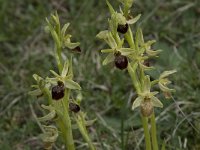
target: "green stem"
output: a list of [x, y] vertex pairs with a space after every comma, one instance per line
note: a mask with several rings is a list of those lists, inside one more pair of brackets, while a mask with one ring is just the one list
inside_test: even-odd
[[88, 144], [88, 145], [90, 149], [91, 150], [96, 150], [96, 149], [91, 140], [88, 134], [85, 124], [85, 122], [82, 112], [79, 112], [81, 113], [77, 116], [74, 116], [75, 119], [77, 124], [78, 124], [79, 129], [83, 137]]
[[65, 127], [64, 131], [62, 131], [65, 135], [66, 133], [66, 139], [64, 139], [66, 144], [67, 150], [75, 150], [73, 137], [72, 133], [71, 120], [69, 114], [69, 94], [70, 92], [66, 90], [65, 91], [65, 96], [63, 100], [62, 101], [63, 106], [64, 110], [63, 114], [64, 118], [63, 116], [63, 121], [65, 125]]
[[125, 104], [127, 103], [123, 102], [123, 105], [121, 109], [121, 146], [122, 150], [125, 150], [125, 146], [124, 135], [124, 120], [125, 116], [126, 112], [125, 114], [126, 109], [125, 105], [126, 106]]
[[147, 117], [143, 117], [141, 114], [142, 120], [142, 122], [144, 130], [145, 140], [146, 150], [151, 150], [151, 141], [149, 132], [148, 127], [148, 118]]
[[135, 49], [135, 45], [134, 41], [133, 34], [130, 27], [129, 26], [128, 31], [125, 35], [125, 39], [126, 39], [130, 47], [130, 48]]
[[158, 150], [157, 136], [156, 129], [155, 113], [153, 111], [153, 115], [152, 113], [150, 120], [151, 120], [151, 132], [152, 140], [153, 150]]
[[93, 144], [89, 136], [88, 137], [88, 133], [84, 131], [82, 131], [82, 134], [86, 142], [87, 142], [90, 149], [91, 150], [96, 150], [96, 149]]

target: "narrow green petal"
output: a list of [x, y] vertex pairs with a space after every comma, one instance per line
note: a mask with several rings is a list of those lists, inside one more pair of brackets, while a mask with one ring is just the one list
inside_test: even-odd
[[60, 77], [60, 75], [55, 72], [56, 71], [50, 70], [51, 73], [56, 77]]
[[103, 65], [106, 65], [114, 61], [114, 55], [112, 54], [108, 54], [104, 60], [103, 63]]
[[55, 85], [57, 84], [58, 80], [57, 78], [51, 78], [47, 77], [46, 80], [47, 82], [52, 84]]
[[69, 27], [70, 23], [68, 23], [64, 25], [61, 31], [62, 37], [63, 39], [66, 33], [67, 28]]
[[132, 110], [133, 110], [141, 105], [141, 104], [143, 100], [143, 98], [139, 96], [140, 97], [137, 97], [134, 101], [132, 106]]
[[40, 89], [38, 89], [28, 92], [29, 95], [34, 96], [38, 96], [42, 94], [42, 93]]
[[153, 106], [163, 108], [163, 105], [159, 99], [154, 96], [151, 98], [151, 100], [153, 104]]
[[102, 49], [101, 52], [104, 53], [111, 53], [115, 51], [112, 49]]
[[144, 86], [143, 84], [144, 88], [144, 92], [146, 93], [150, 92], [151, 84], [149, 75], [146, 75], [144, 81]]
[[136, 52], [132, 49], [130, 48], [120, 48], [119, 51], [120, 51], [122, 55], [127, 56], [134, 53]]

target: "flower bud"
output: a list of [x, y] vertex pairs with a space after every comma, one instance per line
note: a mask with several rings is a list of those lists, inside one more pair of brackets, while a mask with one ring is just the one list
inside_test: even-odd
[[141, 107], [141, 112], [144, 117], [150, 117], [153, 112], [153, 106], [150, 100], [148, 99], [146, 100], [142, 103], [140, 109]]
[[58, 85], [57, 85], [53, 87], [51, 92], [52, 94], [52, 99], [57, 100], [58, 100], [64, 97], [64, 93], [65, 89], [64, 87], [64, 83], [60, 81], [58, 81]]
[[122, 53], [119, 53], [115, 54], [115, 61], [114, 59], [115, 65], [117, 68], [122, 70], [127, 68], [128, 64], [128, 60], [126, 56], [122, 55], [120, 54]]
[[78, 46], [73, 49], [72, 50], [72, 51], [77, 53], [81, 53], [81, 49], [80, 46]]
[[128, 24], [127, 23], [124, 25], [119, 24], [117, 28], [117, 31], [123, 34], [125, 34], [128, 30]]
[[75, 113], [78, 113], [80, 110], [80, 106], [77, 104], [73, 103], [69, 103], [69, 109]]

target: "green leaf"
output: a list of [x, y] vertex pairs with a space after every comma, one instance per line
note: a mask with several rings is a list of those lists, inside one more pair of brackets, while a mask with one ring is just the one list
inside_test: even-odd
[[69, 89], [80, 90], [81, 90], [81, 89], [80, 85], [72, 80], [68, 79], [66, 80], [65, 81], [65, 87]]
[[105, 65], [106, 65], [114, 61], [114, 54], [110, 53], [112, 54], [108, 54], [104, 60], [102, 64]]
[[135, 23], [140, 19], [141, 15], [142, 14], [138, 14], [137, 16], [127, 21], [128, 24], [134, 24]]
[[163, 104], [161, 102], [157, 97], [153, 96], [151, 99], [151, 100], [153, 104], [153, 106], [163, 108]]
[[143, 98], [139, 96], [140, 97], [137, 97], [134, 101], [132, 106], [132, 110], [133, 110], [141, 105], [141, 104], [143, 100]]

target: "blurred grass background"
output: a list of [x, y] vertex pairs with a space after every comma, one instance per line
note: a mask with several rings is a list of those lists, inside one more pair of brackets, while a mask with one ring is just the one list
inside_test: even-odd
[[[84, 99], [83, 98], [82, 109], [87, 112], [89, 118], [97, 118], [98, 120], [90, 129], [91, 136], [100, 150], [116, 150], [121, 149], [121, 123], [124, 122], [123, 133], [127, 150], [144, 150], [144, 144], [139, 114], [138, 111], [131, 112], [131, 104], [135, 96], [130, 80], [127, 73], [114, 69], [112, 65], [108, 66], [101, 66], [103, 56], [98, 51], [106, 45], [94, 37], [99, 31], [107, 29], [107, 17], [109, 17], [109, 12], [104, 0], [59, 0], [55, 1], [51, 0], [47, 1], [35, 0], [0, 0], [0, 150], [37, 150], [42, 149], [42, 144], [38, 137], [41, 132], [35, 121], [33, 115], [42, 113], [38, 104], [43, 100], [32, 99], [27, 93], [30, 89], [30, 85], [33, 84], [32, 74], [36, 73], [44, 77], [49, 75], [49, 69], [55, 69], [55, 62], [51, 52], [53, 47], [53, 43], [49, 35], [44, 32], [45, 18], [57, 9], [62, 23], [71, 22], [69, 31], [71, 32], [75, 41], [81, 41], [82, 54], [74, 58], [74, 62], [75, 80], [79, 82], [82, 86]], [[135, 0], [134, 6], [131, 11], [133, 15], [142, 14], [142, 17], [136, 26], [140, 25], [143, 29], [145, 39], [156, 39], [157, 43], [154, 47], [163, 49], [162, 55], [154, 61], [158, 69], [151, 75], [156, 78], [162, 70], [177, 69], [178, 71], [173, 77], [174, 85], [177, 92], [174, 95], [175, 101], [171, 100], [165, 100], [161, 95], [161, 99], [165, 106], [163, 110], [156, 109], [159, 141], [160, 145], [164, 139], [167, 141], [167, 150], [200, 150], [200, 99], [200, 4], [200, 0]], [[87, 149], [84, 144], [83, 140], [79, 137], [79, 133], [75, 131], [77, 149]], [[115, 8], [118, 8], [119, 3], [113, 0], [111, 2]], [[125, 111], [121, 111], [120, 107], [126, 107]], [[56, 147], [62, 147], [59, 141]], [[184, 111], [184, 116], [180, 110]]]

